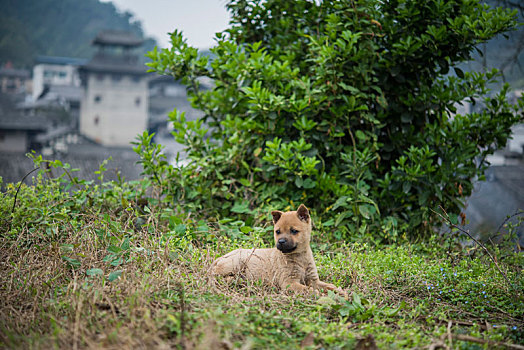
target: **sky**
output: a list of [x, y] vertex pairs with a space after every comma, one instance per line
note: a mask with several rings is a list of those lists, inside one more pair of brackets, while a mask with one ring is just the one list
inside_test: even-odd
[[[167, 33], [171, 32], [175, 29], [181, 30], [187, 40], [189, 45], [199, 48], [208, 48], [214, 45], [214, 34], [227, 28], [229, 19], [228, 13], [225, 8], [226, 0], [111, 0], [120, 11], [128, 11], [134, 14], [135, 18], [140, 20], [146, 36], [150, 36], [156, 39], [160, 47], [169, 47], [169, 37]], [[105, 3], [110, 1], [103, 0]]]

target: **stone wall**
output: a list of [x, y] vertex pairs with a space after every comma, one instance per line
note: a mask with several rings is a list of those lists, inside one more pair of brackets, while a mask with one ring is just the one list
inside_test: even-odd
[[[139, 178], [142, 171], [141, 165], [135, 163], [140, 159], [132, 150], [104, 150], [100, 149], [94, 153], [84, 148], [84, 153], [80, 150], [75, 150], [66, 155], [61, 155], [45, 158], [51, 160], [58, 159], [64, 163], [69, 163], [71, 167], [81, 169], [75, 173], [75, 176], [82, 179], [91, 180], [97, 179], [98, 175], [94, 173], [104, 159], [112, 158], [106, 165], [107, 170], [103, 178], [109, 180], [117, 180], [117, 171], [127, 180], [134, 180]], [[5, 184], [11, 182], [15, 183], [19, 181], [34, 168], [33, 162], [23, 154], [17, 153], [0, 153], [0, 175], [3, 180], [3, 189]], [[36, 172], [29, 176], [24, 182], [30, 185], [32, 176], [36, 175]]]

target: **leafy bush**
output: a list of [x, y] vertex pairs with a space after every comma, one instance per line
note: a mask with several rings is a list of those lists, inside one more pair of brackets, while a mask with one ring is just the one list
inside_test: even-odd
[[[154, 173], [168, 198], [176, 204], [213, 215], [229, 215], [240, 207], [251, 209], [269, 204], [279, 208], [293, 207], [295, 202], [305, 202], [330, 225], [347, 238], [351, 232], [366, 232], [372, 225], [375, 232], [392, 233], [400, 225], [409, 225], [411, 234], [419, 234], [436, 222], [429, 209], [441, 206], [458, 215], [462, 205], [461, 199], [471, 193], [473, 179], [481, 178], [486, 166], [485, 157], [506, 144], [511, 126], [523, 119], [517, 108], [506, 103], [507, 86], [492, 96], [488, 87], [497, 77], [497, 71], [463, 72], [456, 65], [471, 58], [475, 46], [515, 26], [515, 12], [481, 5], [476, 0], [358, 1], [257, 1], [233, 0], [227, 5], [232, 14], [231, 28], [217, 35], [217, 45], [212, 49], [213, 59], [200, 55], [196, 49], [188, 46], [179, 32], [171, 34], [172, 48], [149, 52], [151, 70], [171, 75], [186, 85], [193, 105], [205, 113], [203, 120], [189, 122], [176, 110], [170, 115], [176, 140], [186, 145], [189, 164], [173, 170], [163, 159], [143, 158], [148, 175]], [[484, 99], [481, 111], [462, 115], [456, 114], [456, 104], [464, 101], [474, 103]], [[137, 144], [137, 151], [143, 155], [156, 148], [145, 133]], [[201, 89], [201, 78], [211, 78], [215, 85], [211, 90]]]

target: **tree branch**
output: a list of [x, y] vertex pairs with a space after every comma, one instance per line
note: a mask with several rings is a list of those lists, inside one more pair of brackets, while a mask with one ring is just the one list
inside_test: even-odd
[[443, 220], [447, 222], [447, 224], [465, 234], [478, 245], [482, 248], [491, 259], [500, 273], [504, 278], [508, 284], [508, 286], [512, 287], [512, 285], [506, 274], [502, 271], [493, 255], [492, 255], [483, 243], [473, 237], [469, 232], [469, 231], [463, 229], [457, 225], [453, 224], [449, 218], [445, 210], [440, 206], [440, 208], [446, 215], [446, 217], [439, 213], [431, 209], [434, 213], [441, 217]]

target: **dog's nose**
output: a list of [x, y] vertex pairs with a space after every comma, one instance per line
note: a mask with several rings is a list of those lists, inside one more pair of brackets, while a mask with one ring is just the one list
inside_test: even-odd
[[285, 244], [287, 241], [288, 240], [284, 238], [280, 238], [278, 241], [278, 243], [283, 244]]

